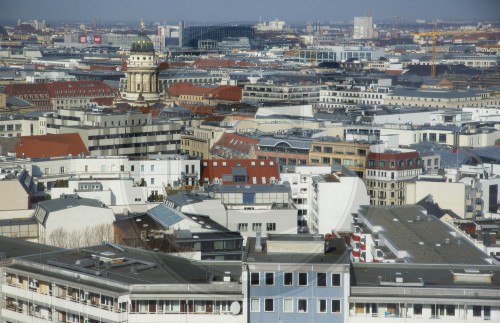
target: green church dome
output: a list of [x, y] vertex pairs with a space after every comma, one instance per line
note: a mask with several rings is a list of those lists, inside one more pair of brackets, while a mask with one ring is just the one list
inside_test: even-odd
[[144, 24], [142, 20], [141, 21], [141, 28], [137, 36], [133, 39], [131, 48], [131, 52], [143, 52], [141, 53], [148, 52], [153, 52], [154, 54], [154, 48], [152, 40], [147, 36], [144, 30]]

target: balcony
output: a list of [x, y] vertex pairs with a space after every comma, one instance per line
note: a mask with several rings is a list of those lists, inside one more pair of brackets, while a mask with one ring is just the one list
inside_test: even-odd
[[183, 172], [181, 174], [183, 178], [197, 178], [198, 176], [198, 172], [191, 173], [187, 173]]
[[[90, 301], [78, 301], [69, 297], [69, 295], [65, 298], [60, 298], [48, 295], [37, 293], [37, 292], [15, 287], [13, 286], [3, 285], [2, 287], [4, 295], [14, 297], [28, 299], [38, 304], [50, 306], [50, 307], [55, 306], [61, 308], [67, 309], [84, 314], [91, 314], [110, 321], [119, 321], [120, 316], [119, 309], [115, 309], [106, 305], [95, 304], [91, 306]], [[27, 321], [23, 319], [18, 321]]]

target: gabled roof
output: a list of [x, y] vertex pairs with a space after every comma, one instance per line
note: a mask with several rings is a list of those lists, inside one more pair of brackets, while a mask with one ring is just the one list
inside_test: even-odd
[[[247, 180], [244, 184], [269, 184], [271, 178], [275, 178], [275, 180], [279, 180], [280, 176], [279, 167], [276, 161], [272, 160], [250, 159], [219, 159], [215, 160], [202, 160], [201, 180], [204, 181], [206, 178], [211, 184], [213, 182], [214, 178], [223, 179], [224, 175], [234, 175], [241, 174], [241, 168], [246, 168], [247, 174]], [[233, 184], [232, 180], [222, 183], [225, 184]], [[252, 183], [255, 176], [256, 183]], [[261, 179], [265, 177], [265, 182]]]
[[184, 95], [200, 96], [204, 98], [211, 99], [215, 99], [225, 101], [231, 101], [240, 102], [242, 95], [242, 88], [238, 86], [232, 86], [228, 85], [213, 87], [207, 87], [195, 85], [191, 83], [187, 82], [180, 82], [170, 86], [168, 90], [170, 97], [178, 97]]
[[78, 133], [69, 133], [67, 134], [51, 134], [32, 136], [21, 136], [19, 141], [16, 145], [15, 150], [17, 158], [30, 158], [53, 157], [58, 157], [72, 155], [76, 156], [81, 154], [90, 155], [88, 150]]
[[232, 155], [235, 153], [239, 154], [243, 157], [251, 153], [253, 148], [255, 151], [255, 147], [259, 142], [259, 140], [250, 138], [245, 136], [232, 133], [224, 133], [221, 138], [217, 141], [210, 151], [212, 155], [222, 156], [227, 153]]

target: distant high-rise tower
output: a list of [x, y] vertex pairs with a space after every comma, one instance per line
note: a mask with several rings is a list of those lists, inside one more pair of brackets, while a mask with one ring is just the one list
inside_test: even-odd
[[143, 105], [147, 103], [152, 103], [158, 101], [160, 97], [158, 85], [158, 61], [154, 49], [152, 40], [146, 34], [144, 28], [144, 24], [141, 20], [141, 29], [136, 37], [132, 42], [132, 46], [130, 51], [130, 55], [127, 61], [126, 82], [126, 90], [121, 93], [121, 97], [119, 101], [124, 101], [132, 105]]
[[356, 39], [370, 39], [374, 37], [372, 18], [371, 16], [367, 16], [365, 17], [354, 17], [354, 27], [353, 38]]

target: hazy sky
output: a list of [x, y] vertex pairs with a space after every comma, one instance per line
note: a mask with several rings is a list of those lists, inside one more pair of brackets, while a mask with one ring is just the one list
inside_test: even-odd
[[500, 20], [500, 0], [182, 0], [178, 1], [164, 0], [0, 0], [0, 21], [14, 21], [18, 19], [35, 19], [51, 21], [75, 21], [90, 22], [94, 17], [99, 21], [128, 21], [139, 20], [142, 16], [146, 22], [156, 21], [174, 24], [181, 19], [188, 21], [207, 22], [255, 21], [262, 17], [263, 21], [279, 18], [288, 22], [351, 20], [355, 16], [363, 16], [370, 10], [375, 20], [389, 20], [388, 16], [401, 16], [402, 20], [433, 19]]

